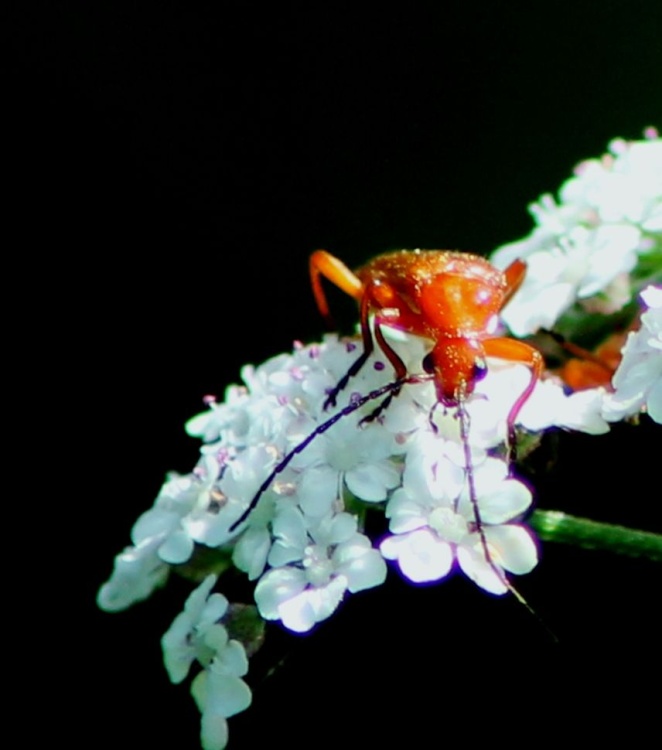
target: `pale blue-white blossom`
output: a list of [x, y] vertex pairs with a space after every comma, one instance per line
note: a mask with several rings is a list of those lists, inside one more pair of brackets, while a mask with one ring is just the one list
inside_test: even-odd
[[365, 535], [357, 532], [357, 519], [346, 513], [331, 513], [320, 519], [314, 519], [293, 508], [284, 508], [277, 516], [274, 523], [275, 542], [268, 560], [273, 567], [262, 576], [255, 589], [255, 599], [262, 617], [269, 620], [281, 620], [286, 627], [296, 632], [306, 632], [333, 613], [347, 592], [355, 593], [381, 584], [385, 580], [386, 568], [383, 559]]
[[109, 612], [121, 611], [149, 597], [153, 591], [166, 583], [170, 572], [170, 566], [162, 560], [158, 553], [158, 549], [162, 542], [162, 538], [148, 539], [136, 546], [128, 547], [115, 558], [113, 571], [108, 581], [101, 586], [97, 596], [97, 603], [100, 608]]
[[132, 546], [128, 547], [116, 557], [113, 573], [98, 594], [98, 605], [109, 611], [118, 611], [146, 598], [159, 586], [164, 584], [169, 574], [170, 565], [184, 562], [190, 558], [194, 545], [193, 540], [182, 527], [182, 519], [198, 505], [207, 503], [209, 490], [213, 482], [215, 467], [213, 460], [203, 457], [192, 474], [182, 476], [173, 473], [162, 487], [152, 508], [144, 512], [136, 521], [131, 531]]
[[275, 451], [268, 445], [260, 444], [255, 446], [250, 446], [237, 453], [226, 464], [214, 484], [216, 502], [197, 508], [182, 519], [182, 524], [193, 540], [209, 547], [220, 547], [232, 542], [238, 533], [231, 527], [239, 518], [259, 487], [264, 476], [276, 461]]
[[97, 600], [100, 607], [109, 611], [118, 611], [146, 598], [167, 580], [171, 565], [180, 564], [189, 560], [194, 550], [194, 539], [187, 527], [187, 520], [199, 513], [204, 513], [212, 501], [212, 489], [219, 470], [218, 465], [212, 457], [203, 455], [194, 471], [187, 475], [172, 474], [161, 489], [152, 508], [144, 512], [136, 521], [131, 531], [132, 546], [128, 547], [116, 557], [113, 572], [110, 578], [100, 589]]
[[[506, 462], [490, 458], [473, 468], [475, 498], [471, 498], [470, 486], [462, 479], [449, 484], [445, 478], [452, 474], [447, 460], [439, 460], [433, 455], [420, 455], [406, 468], [403, 486], [394, 493], [386, 508], [392, 534], [382, 541], [380, 548], [385, 558], [397, 561], [402, 574], [416, 583], [440, 580], [450, 573], [455, 562], [464, 573], [482, 588], [492, 593], [502, 594], [510, 589], [504, 571], [519, 574], [530, 572], [537, 563], [537, 548], [530, 531], [516, 520], [531, 504], [531, 494], [527, 487], [519, 481], [508, 477]], [[478, 505], [482, 527], [478, 527], [474, 502]]]
[[216, 576], [210, 574], [189, 596], [184, 607], [184, 611], [177, 616], [161, 640], [166, 669], [172, 682], [179, 683], [185, 679], [192, 665], [197, 661], [203, 669], [194, 679], [191, 685], [191, 691], [201, 713], [201, 741], [203, 750], [221, 750], [226, 746], [228, 737], [227, 718], [245, 710], [251, 704], [251, 692], [242, 678], [248, 672], [248, 662], [245, 650], [241, 643], [230, 639], [226, 629], [221, 622], [228, 609], [228, 602], [224, 595], [210, 592], [218, 580]]
[[218, 624], [227, 611], [229, 601], [221, 593], [210, 594], [217, 580], [216, 576], [210, 575], [190, 594], [185, 603], [184, 609], [175, 619], [162, 639], [162, 646], [165, 666], [172, 683], [180, 683], [185, 679], [193, 662], [198, 659], [205, 666], [210, 662], [212, 649], [210, 644], [217, 635], [222, 626]]
[[624, 223], [640, 226], [646, 232], [662, 232], [662, 141], [652, 129], [648, 137], [639, 141], [628, 141], [622, 138], [614, 139], [609, 145], [609, 153], [598, 159], [590, 159], [579, 164], [575, 171], [575, 176], [566, 182], [561, 189], [560, 196], [564, 203], [580, 207], [586, 214], [597, 213], [600, 221], [611, 224]]
[[[558, 377], [544, 377], [535, 383], [532, 391], [518, 413], [515, 424], [531, 432], [539, 432], [555, 427], [597, 435], [609, 432], [609, 426], [601, 414], [605, 388], [593, 388], [577, 392], [569, 392]], [[471, 418], [476, 422], [476, 440], [480, 436], [487, 445], [492, 446], [505, 439], [505, 427], [510, 411], [516, 400], [525, 390], [531, 381], [531, 370], [523, 365], [493, 361], [488, 379], [478, 384], [477, 395], [486, 395], [486, 398], [477, 398]]]
[[317, 516], [326, 515], [331, 509], [334, 502], [342, 493], [344, 485], [357, 498], [370, 502], [378, 502], [386, 500], [389, 491], [400, 483], [400, 473], [392, 459], [398, 452], [398, 447], [390, 433], [383, 429], [362, 429], [359, 424], [360, 416], [349, 415], [331, 429], [318, 437], [293, 464], [300, 472], [301, 477], [298, 486], [299, 503], [306, 514]]
[[631, 297], [629, 276], [639, 261], [658, 248], [662, 239], [662, 139], [651, 131], [643, 141], [627, 142], [618, 138], [609, 145], [610, 152], [600, 159], [587, 160], [577, 167], [574, 176], [561, 187], [559, 203], [549, 194], [529, 207], [537, 225], [527, 238], [498, 248], [490, 258], [498, 268], [505, 268], [516, 259], [527, 261], [527, 272], [523, 284], [503, 311], [502, 318], [517, 336], [532, 334], [540, 328], [552, 328], [560, 317], [577, 302], [593, 310], [609, 313], [620, 309]]
[[605, 397], [603, 409], [604, 417], [610, 421], [616, 421], [638, 413], [644, 408], [654, 421], [662, 424], [662, 287], [648, 286], [640, 295], [648, 309], [641, 315], [641, 325], [639, 330], [630, 333], [623, 349], [623, 358], [612, 380], [614, 392]]

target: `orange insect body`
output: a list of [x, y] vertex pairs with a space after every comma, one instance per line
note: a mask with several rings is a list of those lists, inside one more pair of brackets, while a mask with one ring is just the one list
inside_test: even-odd
[[[346, 385], [349, 377], [356, 374], [374, 348], [373, 333], [368, 317], [374, 314], [374, 338], [395, 369], [398, 380], [406, 375], [406, 366], [382, 335], [381, 326], [388, 326], [429, 338], [434, 346], [422, 365], [434, 378], [439, 401], [447, 406], [458, 406], [474, 389], [475, 383], [487, 373], [485, 358], [491, 356], [526, 364], [532, 371], [531, 381], [511, 410], [508, 421], [511, 427], [520, 409], [530, 394], [542, 370], [542, 356], [528, 344], [508, 338], [493, 336], [490, 330], [492, 321], [520, 286], [526, 270], [525, 262], [516, 261], [503, 272], [479, 256], [451, 251], [431, 250], [397, 251], [380, 255], [353, 273], [341, 262], [326, 251], [318, 250], [311, 257], [310, 265], [313, 290], [321, 313], [329, 319], [328, 307], [320, 279], [322, 275], [358, 300], [361, 309], [360, 318], [364, 349], [362, 356], [339, 384], [338, 391]], [[330, 398], [330, 404], [335, 401], [336, 392]]]

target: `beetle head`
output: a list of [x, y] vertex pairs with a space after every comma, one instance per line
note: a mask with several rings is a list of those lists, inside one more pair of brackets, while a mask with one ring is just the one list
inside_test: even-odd
[[472, 393], [477, 382], [485, 377], [487, 370], [483, 348], [479, 340], [464, 338], [450, 338], [438, 341], [432, 350], [423, 360], [423, 367], [426, 372], [433, 375], [438, 400], [445, 406], [457, 406], [464, 398]]

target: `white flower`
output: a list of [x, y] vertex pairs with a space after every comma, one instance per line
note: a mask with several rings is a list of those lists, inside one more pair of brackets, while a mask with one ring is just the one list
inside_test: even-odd
[[132, 539], [136, 544], [146, 538], [160, 536], [161, 540], [158, 550], [159, 555], [166, 563], [175, 564], [186, 562], [192, 554], [194, 545], [193, 540], [182, 525], [182, 519], [200, 507], [206, 508], [210, 502], [210, 494], [219, 472], [219, 466], [212, 456], [203, 456], [191, 474], [183, 476], [172, 476], [162, 487], [156, 499], [154, 507], [139, 517], [132, 531]]
[[640, 294], [648, 309], [641, 317], [641, 326], [638, 331], [630, 333], [623, 350], [623, 358], [612, 380], [615, 393], [605, 396], [603, 414], [608, 421], [616, 421], [640, 412], [644, 407], [654, 421], [662, 424], [662, 287], [649, 286]]
[[248, 672], [248, 662], [244, 648], [238, 641], [230, 640], [225, 627], [219, 623], [227, 611], [228, 603], [226, 598], [220, 594], [209, 594], [216, 582], [216, 576], [210, 575], [191, 594], [185, 604], [184, 611], [178, 615], [162, 639], [162, 645], [165, 665], [172, 682], [179, 683], [185, 679], [193, 662], [197, 660], [204, 668], [192, 682], [191, 691], [202, 714], [201, 723], [201, 737], [203, 750], [221, 750], [226, 746], [228, 737], [227, 718], [246, 709], [251, 701], [251, 691], [241, 678]]
[[388, 491], [400, 484], [400, 473], [391, 459], [398, 451], [392, 435], [383, 429], [363, 429], [359, 426], [360, 416], [349, 415], [314, 441], [296, 463], [295, 467], [302, 471], [297, 492], [300, 504], [305, 514], [321, 517], [330, 511], [333, 503], [342, 493], [341, 489], [343, 482], [354, 496], [369, 502], [378, 502], [386, 500]]
[[601, 414], [605, 390], [601, 388], [593, 388], [568, 394], [559, 382], [552, 380], [539, 381], [523, 408], [517, 421], [532, 432], [541, 432], [551, 427], [559, 427], [583, 432], [595, 435], [604, 434], [609, 431], [609, 426]]
[[[226, 747], [228, 739], [228, 728], [227, 719], [247, 709], [251, 702], [251, 693], [245, 682], [238, 676], [230, 671], [230, 665], [246, 657], [238, 642], [230, 642], [223, 653], [223, 659], [215, 659], [207, 669], [197, 675], [191, 686], [191, 692], [201, 713], [201, 745], [203, 750], [221, 750]], [[239, 674], [245, 674], [244, 668]], [[236, 644], [234, 649], [230, 646]]]
[[[590, 434], [603, 434], [609, 431], [609, 426], [601, 414], [604, 392], [601, 387], [568, 394], [558, 379], [539, 380], [518, 414], [515, 423], [532, 432], [541, 432], [552, 427], [576, 430]], [[477, 393], [489, 393], [489, 398], [476, 402], [471, 413], [473, 422], [479, 414], [487, 432], [489, 425], [504, 425], [515, 399], [524, 391], [531, 378], [530, 370], [523, 365], [501, 364], [495, 361], [489, 376], [477, 387]], [[504, 440], [503, 431], [498, 434], [499, 439]], [[490, 445], [497, 445], [497, 439]]]
[[137, 546], [129, 547], [115, 558], [113, 573], [110, 578], [100, 589], [97, 596], [97, 603], [100, 608], [108, 612], [120, 611], [136, 603], [149, 597], [155, 589], [164, 585], [168, 579], [170, 568], [158, 555], [158, 548], [162, 542], [160, 538], [150, 540], [146, 540]]
[[448, 575], [456, 560], [464, 573], [484, 589], [497, 595], [508, 591], [504, 571], [520, 574], [528, 572], [537, 564], [537, 549], [530, 532], [522, 525], [510, 522], [526, 510], [531, 502], [530, 492], [521, 482], [508, 478], [505, 462], [488, 458], [482, 465], [473, 467], [477, 502], [480, 509], [482, 529], [489, 552], [489, 561], [486, 557], [482, 536], [476, 521], [475, 509], [464, 481], [447, 481], [455, 474], [448, 462], [429, 456], [420, 456], [416, 462], [409, 463], [405, 475], [403, 487], [395, 492], [386, 509], [393, 535], [382, 541], [380, 548], [384, 557], [397, 561], [402, 573], [413, 582], [437, 581]]
[[228, 600], [221, 594], [209, 595], [216, 582], [216, 576], [210, 575], [191, 593], [185, 603], [183, 612], [177, 616], [162, 639], [162, 645], [164, 660], [171, 682], [178, 683], [184, 680], [193, 662], [198, 658], [205, 667], [209, 663], [211, 645], [218, 636], [219, 628], [225, 630], [222, 625], [217, 624], [226, 613], [228, 606]]
[[503, 311], [502, 318], [516, 335], [522, 336], [535, 332], [541, 327], [551, 328], [562, 314], [576, 301], [589, 298], [606, 289], [622, 274], [630, 272], [635, 267], [641, 236], [637, 227], [620, 224], [601, 226], [589, 229], [579, 226], [568, 230], [561, 236], [546, 238], [543, 245], [534, 234], [530, 244], [518, 243], [498, 249], [491, 259], [497, 266], [503, 268], [516, 258], [527, 260], [527, 272], [522, 286]]
[[562, 202], [580, 207], [587, 213], [596, 212], [602, 222], [614, 223], [625, 222], [639, 225], [646, 231], [662, 231], [662, 138], [649, 138], [642, 141], [630, 142], [617, 138], [609, 144], [609, 153], [599, 159], [586, 160], [575, 169], [576, 176], [565, 183], [560, 192]]
[[185, 518], [203, 508], [208, 508], [211, 501], [210, 493], [219, 470], [216, 462], [211, 456], [203, 456], [193, 473], [183, 476], [171, 475], [161, 489], [153, 507], [138, 518], [131, 531], [132, 546], [127, 548], [116, 558], [113, 572], [110, 578], [100, 589], [97, 600], [100, 607], [108, 611], [119, 611], [150, 596], [154, 589], [164, 584], [169, 576], [170, 565], [186, 562], [194, 550], [194, 540], [183, 522]]
[[268, 560], [274, 567], [261, 578], [256, 587], [255, 599], [261, 614], [266, 619], [281, 619], [286, 627], [296, 632], [305, 632], [334, 612], [347, 591], [354, 593], [384, 583], [387, 569], [378, 551], [373, 549], [368, 538], [357, 532], [357, 519], [346, 513], [330, 514], [317, 521], [307, 518], [298, 510], [285, 507], [274, 521], [274, 533], [277, 539]]
[[248, 446], [225, 464], [222, 474], [214, 484], [218, 500], [216, 504], [201, 504], [182, 519], [182, 525], [194, 541], [211, 547], [220, 547], [230, 542], [238, 533], [232, 529], [233, 523], [238, 519], [257, 491], [264, 476], [275, 462], [274, 450], [264, 445]]
[[490, 258], [497, 267], [504, 268], [516, 259], [526, 260], [528, 268], [523, 285], [503, 311], [502, 318], [515, 334], [521, 336], [533, 333], [541, 327], [551, 328], [563, 313], [579, 300], [594, 309], [597, 304], [604, 313], [617, 310], [630, 299], [628, 275], [634, 268], [640, 256], [645, 256], [662, 238], [662, 139], [652, 137], [642, 141], [629, 143], [620, 140], [610, 143], [611, 153], [598, 160], [588, 160], [577, 167], [576, 176], [564, 184], [560, 191], [561, 204], [557, 204], [549, 194], [529, 208], [538, 225], [528, 238], [497, 249]]

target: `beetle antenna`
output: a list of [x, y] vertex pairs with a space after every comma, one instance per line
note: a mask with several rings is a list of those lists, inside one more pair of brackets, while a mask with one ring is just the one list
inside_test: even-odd
[[463, 394], [458, 402], [457, 413], [460, 424], [460, 433], [463, 447], [469, 496], [485, 559], [492, 570], [501, 582], [514, 597], [522, 605], [533, 615], [550, 637], [554, 643], [558, 643], [558, 638], [526, 599], [508, 579], [503, 570], [498, 567], [490, 551], [485, 533], [477, 496], [469, 439], [470, 423], [470, 418], [465, 405], [465, 398]]
[[342, 418], [351, 414], [370, 402], [386, 395], [385, 403], [378, 406], [376, 410], [362, 420], [361, 424], [367, 423], [374, 420], [377, 415], [382, 413], [388, 404], [400, 391], [404, 385], [426, 382], [432, 379], [431, 375], [421, 375], [409, 375], [391, 382], [353, 400], [337, 413], [319, 425], [288, 453], [284, 457], [272, 470], [262, 483], [247, 507], [238, 519], [230, 526], [229, 531], [233, 532], [246, 520], [257, 505], [262, 496], [276, 479], [287, 467], [296, 455], [300, 453], [310, 445], [314, 439], [328, 430]]

